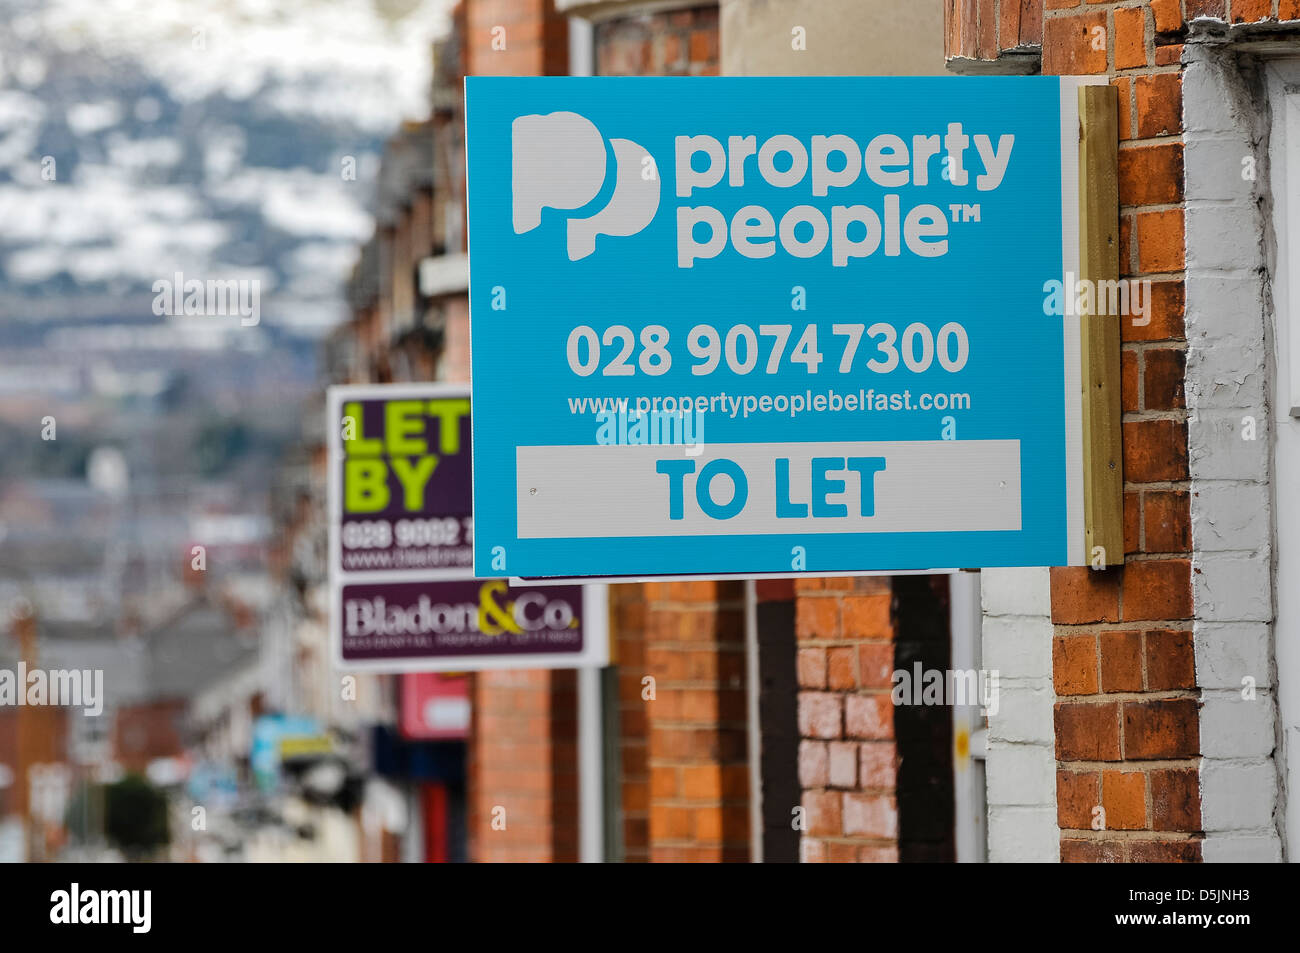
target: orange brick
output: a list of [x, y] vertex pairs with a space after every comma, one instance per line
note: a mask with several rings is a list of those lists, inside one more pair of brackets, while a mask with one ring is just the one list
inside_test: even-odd
[[1125, 480], [1136, 483], [1186, 480], [1188, 475], [1186, 425], [1182, 420], [1142, 420], [1123, 422], [1123, 465]]
[[1155, 65], [1159, 66], [1180, 65], [1184, 47], [1183, 44], [1169, 44], [1171, 45], [1157, 46], [1155, 53]]
[[1104, 11], [1045, 19], [1044, 29], [1042, 73], [1055, 75], [1100, 74], [1107, 70], [1106, 33], [1106, 17]]
[[848, 696], [845, 701], [845, 733], [847, 737], [868, 740], [885, 740], [893, 738], [893, 720], [894, 708], [890, 694], [870, 695], [872, 696], [856, 695]]
[[1009, 49], [1024, 45], [1041, 45], [1042, 31], [1042, 4], [1031, 0], [1013, 0], [1000, 4], [1000, 19], [998, 35], [998, 49]]
[[693, 824], [695, 840], [699, 843], [708, 845], [719, 844], [724, 840], [724, 825], [723, 814], [721, 810], [715, 809], [696, 809], [693, 813]]
[[1124, 621], [1140, 620], [1187, 619], [1192, 617], [1192, 595], [1191, 564], [1189, 559], [1136, 560], [1127, 564], [1124, 570], [1122, 611]]
[[858, 848], [858, 863], [887, 863], [896, 864], [899, 860], [898, 845], [864, 845]]
[[859, 677], [863, 688], [891, 688], [894, 668], [894, 645], [890, 642], [877, 641], [864, 643], [858, 646]]
[[1119, 840], [1090, 838], [1085, 840], [1063, 837], [1060, 842], [1061, 862], [1066, 863], [1122, 863], [1127, 859], [1127, 843]]
[[1182, 16], [1179, 0], [1150, 0], [1149, 5], [1153, 13], [1154, 29], [1157, 33], [1171, 32], [1180, 29], [1182, 25]]
[[1198, 772], [1193, 768], [1175, 769], [1150, 771], [1151, 805], [1152, 812], [1151, 825], [1153, 830], [1194, 832], [1200, 830], [1201, 818]]
[[1181, 143], [1164, 143], [1159, 145], [1120, 149], [1118, 156], [1119, 182], [1119, 198], [1122, 205], [1144, 205], [1177, 203], [1183, 199], [1183, 148]]
[[1198, 863], [1202, 861], [1201, 844], [1197, 838], [1189, 840], [1165, 841], [1140, 840], [1131, 842], [1128, 846], [1130, 863]]
[[858, 848], [856, 844], [831, 842], [826, 845], [826, 851], [825, 862], [830, 863], [856, 863], [858, 859]]
[[821, 648], [799, 648], [797, 655], [798, 683], [801, 688], [820, 689], [826, 688], [827, 680], [827, 670], [826, 651]]
[[676, 840], [688, 840], [692, 835], [693, 824], [692, 811], [687, 808], [658, 805], [652, 805], [650, 809], [650, 834], [653, 841]]
[[1231, 16], [1232, 22], [1257, 22], [1271, 17], [1272, 11], [1272, 0], [1231, 0]]
[[1184, 386], [1185, 372], [1185, 352], [1177, 349], [1160, 349], [1146, 352], [1144, 356], [1144, 372], [1143, 379], [1144, 407], [1148, 410], [1168, 410], [1185, 408]]
[[1172, 210], [1140, 213], [1136, 216], [1136, 237], [1138, 245], [1139, 270], [1143, 273], [1159, 273], [1181, 271], [1184, 265], [1184, 217], [1181, 208]]
[[1100, 771], [1081, 771], [1057, 770], [1057, 791], [1058, 825], [1064, 829], [1091, 829], [1094, 807], [1101, 804]]
[[1138, 126], [1137, 135], [1141, 138], [1177, 134], [1182, 131], [1181, 99], [1182, 77], [1178, 71], [1137, 77], [1134, 82]]
[[1101, 652], [1101, 686], [1103, 692], [1141, 691], [1143, 687], [1143, 654], [1141, 633], [1137, 631], [1108, 631], [1100, 634]]
[[1057, 636], [1053, 641], [1053, 677], [1057, 695], [1084, 695], [1096, 693], [1098, 685], [1097, 644], [1094, 634]]
[[1124, 738], [1124, 759], [1131, 760], [1176, 759], [1195, 757], [1199, 752], [1198, 702], [1194, 699], [1170, 699], [1138, 702], [1125, 702], [1123, 706]]
[[1147, 684], [1149, 691], [1159, 691], [1181, 689], [1191, 689], [1195, 687], [1195, 669], [1192, 633], [1184, 630], [1152, 630], [1145, 633], [1145, 645]]
[[892, 597], [886, 594], [872, 595], [855, 595], [836, 600], [842, 605], [843, 635], [847, 638], [889, 638], [892, 633], [892, 620], [891, 615]]
[[1145, 551], [1155, 553], [1182, 553], [1191, 551], [1190, 512], [1189, 494], [1184, 491], [1148, 491], [1144, 499]]
[[1145, 10], [1139, 7], [1117, 9], [1113, 11], [1113, 18], [1115, 38], [1114, 43], [1114, 65], [1116, 69], [1136, 68], [1148, 65], [1145, 32]]
[[1140, 548], [1140, 520], [1141, 516], [1140, 503], [1140, 494], [1133, 492], [1124, 492], [1124, 541], [1126, 554], [1138, 552]]
[[1280, 0], [1278, 18], [1281, 20], [1300, 20], [1300, 0]]
[[1052, 614], [1052, 621], [1059, 624], [1076, 624], [1119, 621], [1119, 577], [1115, 571], [1096, 571], [1086, 567], [1053, 567], [1050, 571]]
[[720, 801], [722, 796], [721, 767], [715, 763], [704, 765], [689, 765], [682, 768], [682, 793], [684, 798], [692, 800], [701, 800]]
[[1227, 0], [1184, 0], [1186, 19], [1190, 21], [1198, 17], [1214, 17], [1220, 19], [1226, 19]]
[[1119, 704], [1112, 702], [1098, 704], [1082, 702], [1058, 702], [1055, 707], [1054, 718], [1057, 758], [1062, 761], [1120, 761], [1119, 720]]
[[801, 738], [837, 739], [841, 737], [843, 725], [843, 697], [833, 693], [826, 693], [801, 691], [797, 701], [798, 722]]
[[813, 836], [838, 836], [841, 832], [841, 796], [839, 792], [804, 792], [802, 802], [805, 816], [806, 834]]
[[859, 785], [863, 790], [884, 789], [892, 790], [896, 788], [897, 777], [897, 755], [894, 743], [887, 741], [861, 742], [858, 754], [859, 776]]
[[1102, 777], [1102, 805], [1105, 811], [1106, 830], [1136, 830], [1146, 828], [1145, 785], [1145, 775], [1139, 771], [1126, 772], [1116, 771], [1104, 771]]
[[1117, 88], [1117, 113], [1120, 140], [1126, 140], [1132, 138], [1131, 120], [1131, 99], [1132, 77], [1125, 76], [1112, 78], [1111, 84]]
[[796, 634], [799, 639], [810, 639], [833, 640], [840, 637], [840, 600], [836, 598], [816, 597], [808, 597], [796, 599]]
[[1132, 412], [1140, 409], [1140, 377], [1137, 352], [1126, 350], [1121, 353], [1121, 409], [1125, 412]]
[[857, 653], [853, 647], [835, 647], [828, 650], [828, 687], [833, 690], [847, 690], [857, 687], [856, 659]]
[[716, 30], [704, 28], [692, 31], [689, 44], [690, 58], [693, 63], [707, 63], [717, 59], [718, 55], [718, 34]]

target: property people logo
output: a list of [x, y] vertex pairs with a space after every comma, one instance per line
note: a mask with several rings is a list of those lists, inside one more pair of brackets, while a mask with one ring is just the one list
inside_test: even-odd
[[[607, 152], [604, 138], [593, 122], [574, 112], [555, 112], [550, 114], [521, 116], [512, 122], [512, 175], [514, 232], [521, 235], [540, 226], [542, 208], [573, 210], [585, 207], [603, 191], [607, 175]], [[572, 262], [594, 254], [596, 235], [633, 236], [652, 222], [660, 203], [660, 181], [653, 159], [644, 147], [628, 139], [609, 139], [615, 159], [615, 186], [608, 203], [592, 216], [567, 220], [567, 253]]]

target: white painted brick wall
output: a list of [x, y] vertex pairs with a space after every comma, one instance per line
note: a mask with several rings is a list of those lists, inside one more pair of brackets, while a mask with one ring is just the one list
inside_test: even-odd
[[[1281, 845], [1276, 824], [1278, 773], [1274, 762], [1276, 707], [1272, 693], [1272, 537], [1273, 531], [1271, 437], [1267, 398], [1271, 388], [1271, 364], [1267, 359], [1262, 241], [1265, 224], [1257, 206], [1257, 190], [1265, 187], [1266, 157], [1256, 150], [1261, 109], [1251, 99], [1229, 47], [1193, 35], [1186, 46], [1183, 97], [1185, 135], [1187, 396], [1193, 550], [1194, 634], [1197, 683], [1203, 692], [1200, 720], [1203, 857], [1205, 861], [1280, 861]], [[1254, 181], [1242, 178], [1242, 158], [1254, 155], [1259, 173]], [[1257, 681], [1254, 700], [1241, 698], [1242, 679], [1248, 675]], [[1244, 439], [1244, 417], [1255, 421], [1255, 440]]]
[[983, 666], [999, 673], [999, 701], [997, 713], [990, 713], [986, 762], [989, 856], [991, 862], [1058, 862], [1060, 857], [1055, 784], [1056, 772], [1053, 708], [1055, 697], [1051, 674], [1053, 626], [1050, 620], [1050, 577], [1047, 569], [987, 569], [981, 572], [981, 593], [983, 613]]

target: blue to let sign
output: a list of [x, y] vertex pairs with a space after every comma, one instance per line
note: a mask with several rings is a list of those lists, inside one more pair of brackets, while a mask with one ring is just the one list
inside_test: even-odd
[[1060, 294], [1078, 270], [1077, 79], [1030, 78], [470, 79], [466, 80], [475, 515], [474, 568], [479, 577], [814, 572], [1083, 563], [1078, 316]]

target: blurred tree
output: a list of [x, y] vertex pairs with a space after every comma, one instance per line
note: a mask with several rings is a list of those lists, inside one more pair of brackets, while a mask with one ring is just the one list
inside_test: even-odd
[[105, 790], [105, 828], [108, 839], [132, 860], [140, 860], [169, 843], [166, 794], [141, 776], [133, 774], [107, 786]]

